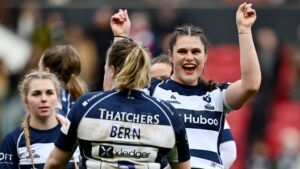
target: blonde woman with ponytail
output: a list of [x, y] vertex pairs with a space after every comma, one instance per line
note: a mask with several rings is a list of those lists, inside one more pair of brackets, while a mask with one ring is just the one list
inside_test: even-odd
[[[54, 146], [53, 142], [54, 142], [59, 132], [61, 126], [56, 116], [56, 108], [59, 103], [60, 84], [56, 76], [50, 73], [41, 71], [32, 71], [25, 76], [19, 86], [20, 94], [23, 100], [24, 106], [27, 112], [23, 122], [18, 128], [7, 134], [0, 146], [0, 169], [14, 169], [16, 168], [25, 169], [31, 168], [34, 169], [42, 169], [50, 152], [50, 151]], [[70, 164], [68, 168], [75, 168], [74, 164]]]
[[112, 89], [102, 92], [95, 92], [84, 95], [77, 100], [67, 117], [70, 121], [69, 125], [63, 126], [54, 148], [46, 162], [45, 169], [53, 169], [62, 168], [70, 158], [73, 151], [74, 147], [78, 141], [82, 155], [82, 169], [96, 169], [132, 168], [141, 169], [159, 169], [163, 167], [161, 164], [164, 159], [168, 160], [172, 168], [179, 169], [185, 169], [189, 168], [189, 149], [185, 129], [183, 123], [173, 107], [168, 103], [153, 98], [143, 92], [143, 89], [150, 85], [150, 60], [147, 50], [140, 44], [130, 39], [124, 39], [113, 43], [107, 53], [105, 69], [105, 79], [106, 89]]

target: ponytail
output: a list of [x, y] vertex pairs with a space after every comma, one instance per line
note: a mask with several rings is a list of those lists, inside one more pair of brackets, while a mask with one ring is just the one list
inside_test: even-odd
[[23, 126], [24, 132], [25, 142], [27, 151], [29, 154], [30, 159], [32, 164], [32, 168], [35, 169], [36, 169], [34, 165], [34, 158], [31, 148], [30, 139], [29, 124], [30, 118], [30, 114], [27, 113], [23, 121]]
[[70, 78], [67, 83], [66, 86], [67, 91], [69, 92], [72, 99], [72, 100], [76, 100], [78, 98], [86, 92], [85, 87], [84, 89], [83, 85], [78, 78], [79, 77], [77, 77], [73, 74], [71, 74]]
[[122, 89], [140, 89], [149, 86], [151, 78], [150, 71], [150, 55], [147, 49], [143, 46], [137, 43], [131, 39], [122, 39], [112, 44], [108, 51], [107, 56], [107, 62], [108, 66], [113, 66], [115, 69], [114, 75], [113, 88], [124, 90]]
[[198, 84], [202, 86], [208, 90], [209, 91], [211, 91], [217, 88], [217, 82], [216, 82], [213, 80], [207, 80], [202, 77], [200, 77], [198, 81]]
[[115, 77], [113, 85], [114, 88], [121, 89], [125, 89], [144, 88], [148, 86], [149, 86], [151, 78], [150, 71], [150, 59], [145, 50], [143, 49], [138, 45], [128, 54], [126, 58], [124, 63], [120, 71]]

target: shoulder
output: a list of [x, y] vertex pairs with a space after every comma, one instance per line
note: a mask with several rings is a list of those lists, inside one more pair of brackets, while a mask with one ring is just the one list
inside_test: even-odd
[[6, 134], [1, 144], [1, 146], [4, 145], [13, 144], [17, 144], [18, 140], [23, 133], [23, 128], [20, 126], [10, 132]]
[[230, 85], [232, 83], [226, 82], [222, 83], [219, 83], [217, 87], [219, 89], [222, 91], [222, 90], [226, 90]]
[[160, 80], [156, 78], [151, 78], [151, 83], [149, 88], [150, 94], [151, 96], [153, 92], [157, 85], [163, 81], [164, 80]]
[[78, 106], [80, 105], [85, 106], [89, 104], [95, 103], [96, 102], [100, 99], [110, 94], [112, 92], [110, 91], [101, 91], [99, 92], [91, 92], [83, 95], [76, 100], [75, 105]]

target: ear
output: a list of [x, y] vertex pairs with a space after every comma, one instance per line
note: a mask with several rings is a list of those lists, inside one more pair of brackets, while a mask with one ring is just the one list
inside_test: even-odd
[[50, 69], [47, 67], [43, 70], [50, 73]]
[[168, 50], [168, 55], [170, 63], [174, 64], [173, 63], [173, 59], [174, 61], [173, 55], [171, 51], [172, 50]]
[[204, 63], [206, 63], [208, 54], [206, 53], [204, 57]]
[[29, 107], [27, 98], [26, 97], [23, 101], [24, 105], [27, 110], [29, 110]]
[[114, 66], [112, 65], [110, 66], [111, 72], [111, 77], [113, 78], [116, 74], [116, 70]]

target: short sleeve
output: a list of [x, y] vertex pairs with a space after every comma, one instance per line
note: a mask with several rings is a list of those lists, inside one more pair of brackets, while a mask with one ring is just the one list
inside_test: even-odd
[[69, 121], [69, 122], [62, 124], [61, 130], [55, 143], [55, 146], [60, 149], [67, 151], [71, 151], [71, 152], [75, 151], [77, 144], [77, 129], [81, 118], [79, 116], [78, 111], [78, 107], [79, 101], [75, 103], [75, 104], [71, 109], [67, 117]]
[[0, 145], [0, 168], [3, 169], [12, 169], [19, 168], [19, 158], [18, 158], [16, 142], [14, 141], [12, 136], [11, 135], [7, 135], [4, 139]]

